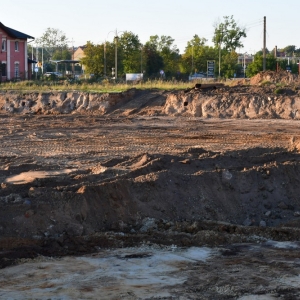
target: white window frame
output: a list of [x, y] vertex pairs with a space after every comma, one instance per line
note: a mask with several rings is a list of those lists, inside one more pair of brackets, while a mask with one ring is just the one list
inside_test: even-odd
[[17, 60], [14, 64], [14, 76], [15, 78], [19, 78], [20, 76], [20, 64]]
[[[2, 65], [5, 65], [5, 75], [2, 74], [2, 77], [7, 77], [7, 62], [6, 61], [2, 61]], [[3, 74], [2, 68], [1, 71]]]
[[7, 42], [6, 38], [3, 38], [2, 41], [1, 48], [2, 52], [6, 52], [7, 50]]
[[15, 41], [15, 52], [18, 52], [19, 50], [19, 41]]

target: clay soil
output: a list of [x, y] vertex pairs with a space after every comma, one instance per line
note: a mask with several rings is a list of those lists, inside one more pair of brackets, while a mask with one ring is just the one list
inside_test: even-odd
[[[142, 285], [108, 292], [101, 289], [94, 295], [90, 289], [76, 297], [99, 299], [300, 299], [300, 255], [298, 242], [300, 238], [300, 140], [298, 110], [300, 100], [295, 79], [287, 78], [287, 85], [277, 94], [276, 82], [259, 86], [265, 78], [250, 85], [241, 82], [234, 86], [215, 86], [205, 89], [190, 89], [185, 91], [135, 90], [110, 102], [108, 96], [104, 99], [108, 104], [89, 110], [81, 103], [81, 110], [75, 105], [54, 103], [28, 104], [30, 95], [2, 94], [0, 120], [0, 204], [0, 266], [5, 270], [28, 259], [86, 255], [102, 250], [132, 247], [166, 247], [175, 246], [183, 249], [206, 246], [216, 251], [214, 258], [182, 264], [176, 270], [178, 276], [184, 274], [185, 280], [165, 289], [169, 293], [139, 296], [135, 291], [143, 289]], [[128, 259], [143, 259], [154, 254], [148, 249], [140, 254], [131, 253]], [[288, 243], [275, 248], [275, 242]], [[0, 283], [3, 289], [8, 281]]]

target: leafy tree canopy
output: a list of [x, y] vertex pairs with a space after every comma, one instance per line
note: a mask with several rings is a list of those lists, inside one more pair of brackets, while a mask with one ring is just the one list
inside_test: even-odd
[[99, 76], [104, 73], [104, 45], [96, 45], [89, 41], [88, 41], [86, 45], [85, 52], [84, 50], [85, 56], [81, 59], [81, 63], [86, 67], [86, 71], [95, 75], [95, 76]]
[[201, 72], [207, 72], [207, 60], [215, 60], [217, 53], [214, 48], [206, 45], [208, 39], [201, 38], [195, 33], [192, 40], [188, 41], [187, 46], [185, 49], [185, 53], [182, 56], [182, 65], [184, 72], [188, 73]]
[[[263, 55], [262, 55], [258, 53], [254, 57], [254, 61], [247, 66], [246, 73], [247, 77], [251, 77], [262, 71], [263, 71]], [[276, 58], [271, 54], [267, 54], [266, 57], [266, 69], [275, 71], [276, 69], [277, 61], [276, 63]]]
[[51, 58], [52, 58], [54, 52], [58, 49], [60, 49], [67, 48], [68, 42], [69, 42], [65, 34], [61, 30], [53, 28], [47, 28], [47, 29], [42, 36], [36, 39], [36, 43], [40, 46], [46, 48], [49, 53]]
[[246, 29], [239, 26], [237, 24], [233, 17], [234, 16], [224, 16], [223, 18], [223, 22], [219, 22], [215, 24], [215, 28], [214, 35], [212, 40], [215, 45], [215, 47], [220, 47], [223, 45], [226, 50], [229, 51], [234, 51], [238, 48], [242, 48], [243, 46], [242, 41], [241, 43], [242, 38], [246, 38]]
[[121, 67], [122, 66], [123, 73], [136, 73], [140, 72], [141, 68], [141, 64], [142, 58], [141, 59], [142, 51], [142, 46], [138, 37], [139, 36], [132, 33], [133, 32], [129, 32], [125, 31], [122, 35], [119, 40], [119, 44], [120, 54], [122, 61]]
[[236, 73], [238, 68], [237, 59], [238, 61], [238, 54], [234, 51], [232, 51], [224, 55], [222, 62], [221, 68], [223, 76], [226, 78], [232, 78], [234, 77], [234, 73]]

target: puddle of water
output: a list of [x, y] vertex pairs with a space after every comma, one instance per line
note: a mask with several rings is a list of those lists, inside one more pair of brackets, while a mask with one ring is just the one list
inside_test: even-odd
[[36, 179], [38, 178], [42, 178], [51, 177], [64, 174], [68, 174], [76, 170], [74, 169], [62, 169], [64, 170], [48, 171], [33, 171], [23, 172], [17, 175], [11, 176], [6, 179], [5, 182], [13, 184], [24, 184], [32, 182]]
[[284, 284], [285, 285], [297, 288], [300, 286], [300, 275], [296, 276], [286, 276], [279, 279], [279, 282]]
[[274, 248], [283, 249], [296, 249], [300, 247], [300, 246], [299, 242], [295, 242], [285, 241], [282, 242], [278, 241], [274, 241], [270, 240], [266, 242], [265, 241], [264, 245], [269, 246]]
[[251, 295], [243, 296], [237, 299], [238, 300], [275, 300], [279, 298], [271, 295], [264, 294], [266, 295]]
[[41, 261], [34, 261], [0, 270], [0, 299], [24, 299], [31, 297], [41, 299], [86, 299], [90, 297], [94, 299], [111, 299], [111, 297], [121, 297], [121, 295], [133, 295], [140, 298], [153, 297], [169, 297], [168, 287], [184, 283], [186, 279], [185, 275], [180, 271], [183, 264], [193, 263], [197, 261], [204, 261], [213, 254], [211, 249], [194, 247], [187, 249], [174, 248], [156, 249], [141, 247], [143, 248], [132, 248], [102, 251], [93, 255], [81, 257], [70, 257]]

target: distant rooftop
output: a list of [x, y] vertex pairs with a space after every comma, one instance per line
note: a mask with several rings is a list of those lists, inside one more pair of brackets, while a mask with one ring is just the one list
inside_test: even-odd
[[4, 25], [4, 24], [0, 22], [0, 29], [2, 29], [10, 36], [14, 38], [25, 39], [33, 39], [35, 38], [31, 36], [16, 30], [8, 27]]

